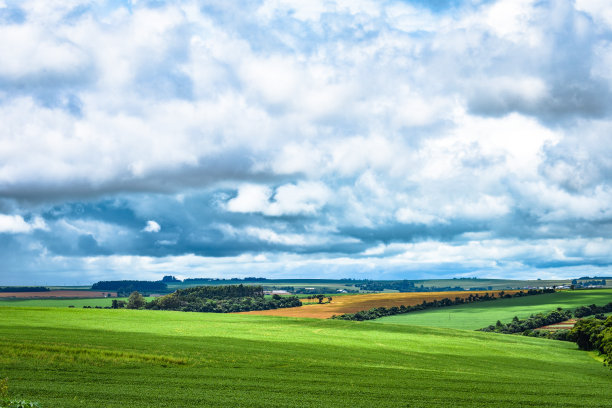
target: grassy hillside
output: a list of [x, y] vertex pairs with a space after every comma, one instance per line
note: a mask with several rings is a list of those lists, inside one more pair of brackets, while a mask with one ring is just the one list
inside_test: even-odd
[[612, 372], [573, 344], [533, 338], [400, 325], [261, 316], [209, 314], [154, 311], [6, 307], [0, 312], [0, 377], [8, 377], [13, 395], [40, 401], [44, 407], [247, 407], [327, 407], [517, 406], [600, 407], [612, 401]]
[[498, 320], [509, 322], [515, 315], [522, 319], [534, 313], [550, 311], [558, 307], [567, 308], [575, 308], [579, 306], [593, 304], [601, 305], [612, 302], [612, 289], [596, 289], [590, 290], [565, 291], [549, 294], [499, 300], [454, 306], [386, 317], [374, 321], [380, 323], [404, 324], [475, 330], [493, 324]]

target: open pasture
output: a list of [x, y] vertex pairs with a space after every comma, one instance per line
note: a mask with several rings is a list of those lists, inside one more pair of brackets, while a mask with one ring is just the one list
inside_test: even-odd
[[373, 407], [479, 407], [483, 406], [558, 407], [603, 407], [612, 399], [612, 372], [585, 352], [577, 350], [575, 344], [535, 338], [400, 325], [262, 316], [128, 310], [3, 308], [0, 317], [0, 377], [8, 377], [12, 395], [39, 401], [43, 407], [258, 407]]
[[515, 316], [525, 318], [535, 313], [552, 311], [558, 307], [569, 309], [591, 304], [602, 305], [612, 302], [612, 289], [594, 289], [590, 290], [560, 291], [555, 293], [507, 299], [502, 299], [486, 302], [479, 302], [391, 316], [375, 320], [378, 323], [404, 324], [474, 330], [493, 324], [498, 320], [504, 323], [508, 322]]
[[[390, 307], [404, 305], [417, 305], [424, 301], [440, 300], [444, 298], [454, 299], [455, 297], [466, 298], [474, 294], [484, 295], [486, 293], [499, 293], [494, 291], [473, 291], [471, 292], [461, 291], [455, 292], [420, 292], [398, 293], [382, 293], [350, 295], [336, 297], [332, 296], [333, 300], [331, 303], [315, 304], [306, 304], [299, 308], [266, 310], [261, 311], [243, 312], [246, 314], [251, 314], [275, 316], [320, 318], [325, 319], [337, 315], [348, 313], [352, 313], [377, 307]], [[506, 293], [513, 293], [517, 291], [506, 291]]]
[[52, 291], [34, 292], [0, 292], [0, 298], [14, 298], [33, 299], [56, 298], [104, 298], [110, 293], [112, 297], [116, 297], [116, 292], [75, 290], [50, 290]]
[[[13, 307], [66, 307], [73, 306], [76, 308], [82, 308], [83, 306], [98, 307], [110, 307], [112, 303], [112, 300], [120, 300], [127, 301], [128, 297], [122, 297], [118, 298], [60, 298], [46, 299], [4, 298], [0, 299], [0, 307], [12, 306]], [[149, 297], [143, 298], [148, 302], [154, 298]]]

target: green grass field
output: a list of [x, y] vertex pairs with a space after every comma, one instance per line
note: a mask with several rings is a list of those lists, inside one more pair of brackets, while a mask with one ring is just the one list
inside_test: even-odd
[[[127, 301], [128, 297], [124, 297], [120, 298], [93, 298], [85, 299], [83, 298], [75, 299], [12, 299], [0, 298], [0, 307], [4, 306], [17, 307], [65, 307], [74, 306], [77, 308], [82, 308], [83, 306], [100, 307], [110, 307], [113, 299]], [[145, 297], [147, 302], [153, 299], [149, 297]]]
[[45, 407], [321, 407], [482, 407], [486, 406], [555, 407], [603, 407], [612, 400], [612, 372], [588, 353], [577, 350], [575, 344], [542, 339], [458, 330], [375, 323], [237, 315], [151, 311], [5, 307], [0, 312], [0, 377], [8, 377], [12, 395], [39, 401]]
[[612, 289], [594, 289], [590, 290], [562, 291], [551, 294], [537, 295], [518, 298], [505, 299], [461, 305], [391, 316], [375, 320], [378, 323], [401, 324], [474, 330], [493, 324], [498, 320], [507, 323], [515, 316], [523, 318], [535, 313], [552, 311], [558, 307], [566, 309], [591, 304], [603, 305], [612, 302]]

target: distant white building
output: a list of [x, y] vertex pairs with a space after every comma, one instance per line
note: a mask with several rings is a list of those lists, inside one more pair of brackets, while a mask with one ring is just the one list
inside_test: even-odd
[[285, 290], [274, 290], [270, 291], [264, 291], [264, 294], [271, 295], [277, 294], [278, 295], [286, 295], [291, 294], [287, 291]]

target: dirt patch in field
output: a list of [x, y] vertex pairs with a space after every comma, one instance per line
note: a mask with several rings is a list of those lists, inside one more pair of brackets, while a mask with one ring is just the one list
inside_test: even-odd
[[541, 330], [556, 331], [565, 329], [566, 330], [571, 330], [574, 326], [578, 320], [579, 319], [571, 319], [555, 324], [540, 327], [535, 330]]
[[[347, 313], [353, 313], [364, 310], [368, 310], [377, 307], [388, 307], [405, 305], [408, 306], [416, 305], [426, 301], [440, 300], [444, 298], [449, 298], [454, 300], [456, 297], [463, 298], [467, 298], [471, 295], [477, 294], [482, 295], [486, 293], [498, 295], [499, 291], [458, 291], [454, 292], [421, 292], [399, 293], [383, 293], [356, 295], [348, 295], [333, 297], [332, 303], [316, 304], [307, 304], [300, 307], [258, 311], [242, 312], [244, 314], [269, 315], [291, 317], [329, 318], [335, 315], [339, 315]], [[505, 293], [512, 294], [518, 291], [505, 291]], [[305, 302], [310, 300], [302, 299]]]
[[55, 298], [104, 298], [110, 293], [112, 297], [116, 297], [118, 293], [114, 292], [90, 291], [68, 290], [51, 290], [53, 291], [35, 292], [0, 292], [0, 298], [27, 298], [32, 299]]

